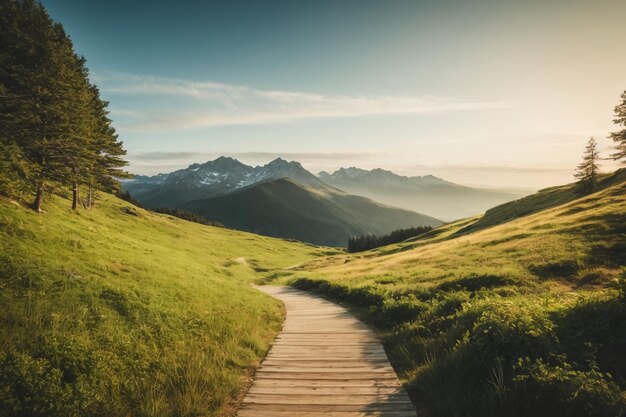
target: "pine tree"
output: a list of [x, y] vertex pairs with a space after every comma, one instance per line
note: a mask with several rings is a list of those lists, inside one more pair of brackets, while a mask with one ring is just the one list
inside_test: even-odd
[[65, 35], [59, 40], [63, 45], [62, 51], [64, 58], [63, 77], [66, 83], [66, 89], [65, 94], [73, 99], [63, 103], [63, 121], [59, 126], [63, 133], [56, 138], [57, 149], [60, 153], [59, 160], [63, 166], [58, 169], [64, 177], [59, 182], [70, 187], [72, 192], [72, 209], [78, 209], [80, 202], [80, 186], [84, 181], [86, 174], [86, 167], [96, 155], [91, 144], [93, 139], [90, 133], [94, 122], [90, 110], [89, 84], [87, 78], [88, 74], [84, 59], [75, 55], [69, 38]]
[[49, 181], [61, 182], [64, 178], [63, 149], [62, 142], [69, 137], [67, 108], [72, 105], [71, 81], [66, 78], [68, 63], [67, 45], [62, 42], [65, 35], [60, 25], [53, 23], [41, 5], [31, 0], [15, 1], [10, 0], [1, 3], [0, 12], [2, 19], [0, 34], [4, 53], [0, 58], [0, 82], [5, 93], [0, 101], [2, 118], [0, 122], [1, 129], [6, 136], [7, 144], [19, 147], [23, 156], [30, 166], [31, 179], [35, 194], [33, 209], [40, 211], [45, 191]]
[[621, 161], [626, 164], [626, 90], [620, 96], [623, 101], [614, 108], [615, 116], [616, 117], [613, 121], [616, 125], [620, 125], [625, 128], [611, 133], [609, 137], [616, 143], [616, 152], [610, 156], [615, 160]]
[[595, 138], [591, 137], [588, 141], [583, 156], [583, 161], [578, 165], [575, 177], [579, 179], [579, 190], [580, 194], [585, 194], [593, 192], [597, 189], [597, 181], [599, 165], [598, 166], [599, 155]]
[[90, 106], [93, 122], [91, 133], [92, 137], [92, 150], [96, 156], [87, 165], [86, 184], [88, 188], [86, 207], [92, 207], [94, 200], [94, 194], [96, 190], [114, 193], [119, 191], [120, 187], [118, 179], [131, 177], [121, 168], [128, 164], [123, 158], [126, 152], [114, 129], [111, 125], [111, 121], [108, 117], [108, 102], [101, 100], [97, 86], [91, 85], [90, 90], [91, 99]]
[[[120, 168], [127, 164], [122, 158], [125, 152], [107, 116], [107, 103], [100, 99], [98, 90], [89, 81], [85, 60], [74, 52], [72, 43], [60, 24], [52, 22], [44, 7], [32, 0], [0, 0], [0, 147], [0, 153], [18, 155], [22, 162], [25, 179], [35, 194], [33, 208], [39, 212], [49, 184], [69, 186], [72, 191], [72, 208], [79, 208], [81, 185], [113, 192], [118, 185], [114, 177], [127, 176]], [[3, 178], [8, 182], [16, 179], [0, 173], [0, 184], [4, 189]], [[2, 172], [8, 168], [0, 164]]]

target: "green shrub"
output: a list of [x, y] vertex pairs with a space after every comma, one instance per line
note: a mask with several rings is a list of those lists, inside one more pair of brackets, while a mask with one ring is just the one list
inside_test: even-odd
[[63, 375], [60, 369], [52, 367], [48, 361], [42, 358], [36, 359], [24, 353], [7, 353], [0, 351], [0, 393], [0, 415], [18, 417], [34, 417], [39, 416], [44, 417], [57, 415], [76, 416], [80, 415], [85, 411], [70, 385], [63, 382]]
[[528, 358], [519, 359], [510, 395], [513, 404], [503, 404], [512, 415], [554, 416], [589, 417], [611, 417], [622, 416], [626, 411], [626, 397], [619, 387], [613, 382], [610, 374], [600, 372], [594, 368], [588, 371], [575, 370], [571, 364], [565, 362], [555, 365], [549, 365], [540, 359], [532, 361]]

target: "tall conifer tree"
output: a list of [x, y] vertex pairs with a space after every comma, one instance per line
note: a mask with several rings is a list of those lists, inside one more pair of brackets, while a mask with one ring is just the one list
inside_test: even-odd
[[119, 190], [120, 185], [117, 179], [128, 178], [130, 175], [121, 168], [128, 164], [123, 158], [126, 153], [122, 142], [118, 140], [118, 136], [115, 130], [111, 125], [111, 121], [108, 117], [108, 102], [101, 100], [97, 86], [90, 86], [91, 100], [90, 106], [93, 117], [93, 122], [91, 134], [93, 139], [91, 145], [95, 156], [87, 166], [86, 184], [88, 188], [88, 193], [86, 206], [91, 207], [93, 203], [93, 193], [97, 190], [101, 190], [107, 192], [115, 192]]
[[579, 192], [582, 194], [590, 193], [597, 189], [597, 181], [599, 166], [598, 162], [599, 158], [599, 154], [597, 150], [597, 142], [592, 136], [588, 141], [583, 156], [583, 161], [578, 165], [575, 177], [579, 179]]
[[615, 118], [613, 121], [615, 124], [623, 126], [624, 128], [618, 131], [610, 133], [610, 138], [616, 143], [616, 152], [611, 155], [612, 158], [626, 164], [626, 90], [620, 96], [622, 101], [614, 108]]

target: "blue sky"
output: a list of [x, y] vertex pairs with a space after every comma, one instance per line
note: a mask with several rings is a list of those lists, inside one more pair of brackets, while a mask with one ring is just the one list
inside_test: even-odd
[[[298, 160], [311, 171], [333, 170], [341, 166], [380, 167], [408, 175], [434, 174], [463, 184], [512, 188], [538, 188], [569, 180], [588, 136], [597, 136], [606, 155], [609, 142], [605, 137], [612, 128], [612, 109], [626, 85], [626, 55], [624, 51], [626, 2], [620, 1], [368, 1], [188, 1], [184, 2], [146, 1], [43, 0], [53, 18], [63, 23], [78, 51], [86, 57], [92, 76], [110, 105], [113, 122], [128, 150], [132, 172], [147, 174], [168, 171], [225, 154], [251, 164], [262, 164], [277, 156]], [[616, 166], [606, 161], [605, 170]]]

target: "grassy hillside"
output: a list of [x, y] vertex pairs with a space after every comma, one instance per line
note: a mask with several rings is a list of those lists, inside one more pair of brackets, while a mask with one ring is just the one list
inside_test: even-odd
[[[334, 299], [345, 301], [358, 308], [365, 319], [383, 331], [392, 362], [406, 382], [423, 416], [619, 416], [626, 411], [626, 284], [626, 184], [623, 170], [603, 182], [604, 190], [582, 198], [576, 198], [571, 185], [546, 191], [490, 211], [484, 216], [460, 221], [435, 230], [423, 238], [359, 254], [333, 256], [312, 261], [283, 274], [281, 280], [302, 288], [318, 291]], [[504, 211], [524, 216], [513, 219], [509, 216], [490, 228], [484, 224], [488, 218]], [[526, 210], [527, 206], [537, 206], [539, 201], [546, 203], [534, 210]], [[555, 197], [572, 196], [547, 203]]]
[[[570, 202], [580, 198], [578, 187], [570, 185], [564, 185], [545, 189], [523, 198], [497, 206], [486, 211], [486, 213], [476, 221], [459, 230], [459, 234], [478, 230], [504, 223], [511, 220]], [[620, 169], [609, 175], [605, 175], [599, 179], [598, 188], [603, 189], [626, 181], [626, 169]]]
[[342, 193], [320, 192], [308, 189], [288, 179], [280, 179], [253, 186], [231, 194], [212, 198], [192, 201], [181, 206], [183, 208], [236, 229], [250, 231], [270, 236], [292, 238], [311, 243], [346, 247], [349, 238], [356, 235], [371, 234], [385, 234], [400, 228], [423, 225], [434, 226], [441, 225], [441, 221], [421, 214], [380, 204], [363, 197], [348, 195]]
[[228, 411], [228, 404], [240, 391], [250, 370], [264, 354], [281, 324], [282, 307], [274, 300], [251, 288], [247, 283], [259, 274], [305, 261], [320, 254], [323, 250], [311, 246], [191, 223], [173, 217], [146, 212], [111, 196], [105, 196], [94, 210], [72, 213], [58, 197], [46, 204], [47, 212], [39, 215], [12, 202], [0, 200], [0, 396], [0, 416], [192, 416], [217, 415]]

